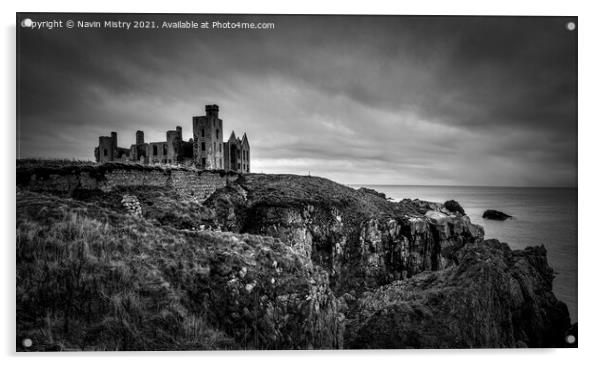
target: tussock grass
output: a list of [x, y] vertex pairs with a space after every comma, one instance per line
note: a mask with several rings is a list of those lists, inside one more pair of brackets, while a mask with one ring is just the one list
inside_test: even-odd
[[[147, 227], [135, 225], [128, 221], [124, 227], [115, 227], [108, 222], [88, 217], [83, 209], [59, 207], [28, 217], [22, 209], [17, 228], [17, 335], [19, 339], [29, 338], [33, 340], [34, 350], [142, 350], [213, 349], [234, 347], [233, 341], [221, 331], [211, 328], [199, 314], [191, 313], [181, 302], [178, 294], [163, 277], [156, 266], [147, 259], [149, 249], [156, 245], [169, 243], [150, 233]], [[39, 199], [29, 197], [30, 203]]]
[[310, 204], [327, 208], [335, 207], [350, 213], [360, 213], [362, 219], [368, 216], [397, 216], [407, 214], [415, 215], [420, 213], [412, 206], [403, 202], [397, 203], [390, 202], [377, 192], [365, 188], [355, 189], [321, 177], [304, 176], [281, 174], [246, 174], [240, 178], [240, 183], [249, 193], [250, 204], [259, 204], [273, 206], [302, 206]]
[[158, 225], [155, 219], [136, 218], [97, 203], [23, 191], [17, 194], [17, 326], [18, 350], [24, 350], [20, 343], [25, 337], [33, 340], [33, 350], [152, 350], [262, 349], [333, 347], [338, 335], [336, 298], [328, 291], [327, 275], [294, 253], [288, 246], [270, 237], [214, 232], [199, 232]]

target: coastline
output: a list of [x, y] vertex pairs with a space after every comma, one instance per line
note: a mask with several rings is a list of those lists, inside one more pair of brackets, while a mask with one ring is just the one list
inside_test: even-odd
[[[578, 317], [577, 291], [577, 187], [526, 187], [426, 185], [355, 185], [351, 187], [365, 186], [382, 192], [396, 201], [406, 198], [440, 201], [454, 199], [460, 202], [473, 222], [484, 227], [486, 239], [498, 239], [509, 244], [512, 249], [519, 249], [542, 244], [548, 249], [548, 258], [552, 267], [557, 273], [554, 283], [554, 292], [568, 304], [571, 317], [576, 321]], [[510, 212], [514, 215], [513, 219], [503, 222], [488, 220], [481, 217], [482, 213], [489, 208], [498, 208], [505, 212]]]
[[[515, 251], [496, 240], [484, 240], [484, 230], [461, 211], [450, 211], [442, 204], [423, 201], [392, 202], [371, 189], [353, 189], [319, 177], [262, 174], [218, 175], [191, 170], [143, 169], [125, 163], [54, 170], [17, 169], [18, 277], [26, 278], [43, 274], [38, 270], [67, 265], [72, 254], [47, 255], [40, 247], [59, 244], [58, 252], [72, 252], [83, 239], [89, 249], [83, 259], [93, 276], [107, 275], [107, 287], [98, 287], [79, 299], [65, 307], [53, 323], [53, 333], [71, 348], [112, 344], [111, 339], [99, 336], [94, 344], [83, 344], [74, 333], [87, 329], [82, 320], [88, 305], [111, 309], [95, 299], [97, 291], [115, 291], [114, 295], [141, 298], [142, 302], [124, 312], [142, 318], [155, 316], [155, 308], [143, 304], [166, 295], [176, 297], [190, 321], [201, 307], [212, 332], [224, 338], [218, 347], [291, 349], [296, 348], [370, 348], [563, 347], [572, 323], [566, 306], [552, 294], [553, 272], [547, 262], [547, 250], [540, 245]], [[40, 294], [25, 281], [19, 281], [19, 299], [18, 324], [23, 333], [39, 333], [29, 308], [64, 307], [64, 303]], [[196, 346], [182, 342], [182, 327], [175, 327], [168, 341], [152, 348]], [[124, 261], [124, 281], [111, 279], [109, 268], [116, 266], [115, 260]], [[479, 313], [479, 334], [451, 329], [469, 325], [475, 313]], [[74, 231], [102, 233], [70, 238], [73, 224], [90, 227]], [[127, 336], [119, 349], [138, 348], [144, 344]], [[58, 284], [53, 290], [60, 299], [73, 290]], [[56, 341], [37, 335], [43, 346], [56, 346]], [[28, 266], [32, 254], [48, 263]], [[126, 269], [132, 265], [143, 268], [139, 276]], [[65, 238], [53, 242], [43, 232]], [[144, 322], [135, 322], [139, 331], [146, 331]], [[148, 274], [159, 284], [144, 283]], [[209, 285], [209, 297], [198, 289]], [[385, 334], [394, 331], [396, 336], [378, 336], [373, 331]], [[193, 194], [189, 187], [194, 186], [204, 194]], [[187, 288], [182, 292], [171, 292], [171, 288]], [[112, 249], [105, 247], [105, 239], [110, 239]], [[157, 238], [141, 242], [143, 235]], [[52, 279], [57, 273], [45, 273]]]

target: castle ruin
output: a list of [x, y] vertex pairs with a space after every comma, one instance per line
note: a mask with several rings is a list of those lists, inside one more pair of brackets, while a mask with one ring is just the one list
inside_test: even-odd
[[223, 142], [223, 121], [219, 117], [219, 105], [205, 105], [205, 116], [193, 116], [192, 120], [193, 128], [193, 138], [185, 142], [182, 137], [182, 128], [178, 125], [175, 130], [166, 131], [166, 141], [145, 143], [143, 131], [137, 131], [135, 143], [129, 148], [118, 147], [117, 133], [112, 131], [110, 136], [100, 136], [98, 145], [94, 150], [96, 161], [100, 163], [109, 162], [133, 162], [145, 164], [160, 164], [193, 165], [202, 170], [221, 170], [245, 173], [250, 173], [250, 147], [246, 132], [241, 138], [237, 138], [233, 130], [227, 142]]

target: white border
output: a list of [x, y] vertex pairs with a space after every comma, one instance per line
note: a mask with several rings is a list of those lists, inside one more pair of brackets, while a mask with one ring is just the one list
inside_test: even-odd
[[[3, 46], [0, 55], [3, 77], [1, 109], [5, 115], [1, 133], [8, 141], [0, 142], [3, 161], [2, 196], [3, 209], [1, 222], [4, 234], [2, 275], [3, 285], [0, 338], [1, 354], [5, 363], [18, 363], [102, 364], [125, 361], [131, 362], [135, 357], [142, 357], [145, 364], [163, 364], [174, 355], [178, 363], [214, 362], [219, 363], [284, 363], [288, 365], [321, 362], [334, 362], [348, 364], [362, 364], [375, 361], [434, 363], [506, 364], [518, 361], [543, 362], [553, 364], [589, 363], [598, 357], [598, 332], [602, 329], [599, 308], [602, 303], [599, 262], [602, 257], [602, 244], [598, 230], [600, 223], [598, 210], [602, 205], [599, 170], [602, 166], [599, 160], [600, 129], [601, 77], [602, 58], [600, 28], [602, 13], [596, 2], [507, 0], [495, 2], [455, 0], [399, 2], [372, 0], [352, 5], [347, 1], [307, 0], [293, 4], [283, 1], [216, 1], [207, 3], [196, 1], [135, 2], [127, 3], [122, 0], [104, 0], [96, 2], [68, 1], [21, 1], [8, 4], [4, 0], [0, 14]], [[229, 352], [197, 353], [155, 353], [19, 354], [14, 353], [15, 343], [15, 266], [14, 262], [15, 212], [15, 135], [15, 15], [16, 11], [25, 12], [114, 12], [222, 13], [385, 14], [486, 15], [563, 15], [578, 16], [579, 46], [579, 290], [579, 349], [545, 350], [463, 350], [445, 351], [427, 350], [417, 351]]]

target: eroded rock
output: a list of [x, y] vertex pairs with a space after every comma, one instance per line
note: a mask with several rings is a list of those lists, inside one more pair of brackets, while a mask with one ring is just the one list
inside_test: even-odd
[[361, 291], [428, 270], [441, 270], [454, 262], [450, 255], [467, 243], [481, 241], [484, 235], [482, 227], [472, 224], [470, 218], [458, 212], [452, 213], [441, 204], [415, 200], [404, 203], [396, 203], [385, 200], [381, 195], [365, 189], [355, 190], [324, 179], [284, 175], [246, 175], [234, 184], [218, 191], [204, 203], [215, 212], [214, 224], [226, 226], [235, 232], [245, 232], [275, 237], [290, 245], [299, 254], [310, 259], [312, 264], [319, 266], [329, 273], [331, 286], [338, 294], [352, 290]]
[[441, 271], [421, 273], [408, 280], [394, 282], [371, 292], [364, 293], [347, 323], [345, 337], [347, 348], [440, 348], [535, 347], [561, 347], [566, 345], [565, 337], [571, 327], [567, 306], [556, 299], [552, 291], [553, 271], [548, 265], [544, 246], [527, 248], [523, 251], [511, 251], [507, 245], [496, 240], [488, 240], [482, 243], [466, 245], [457, 253], [458, 264]]

